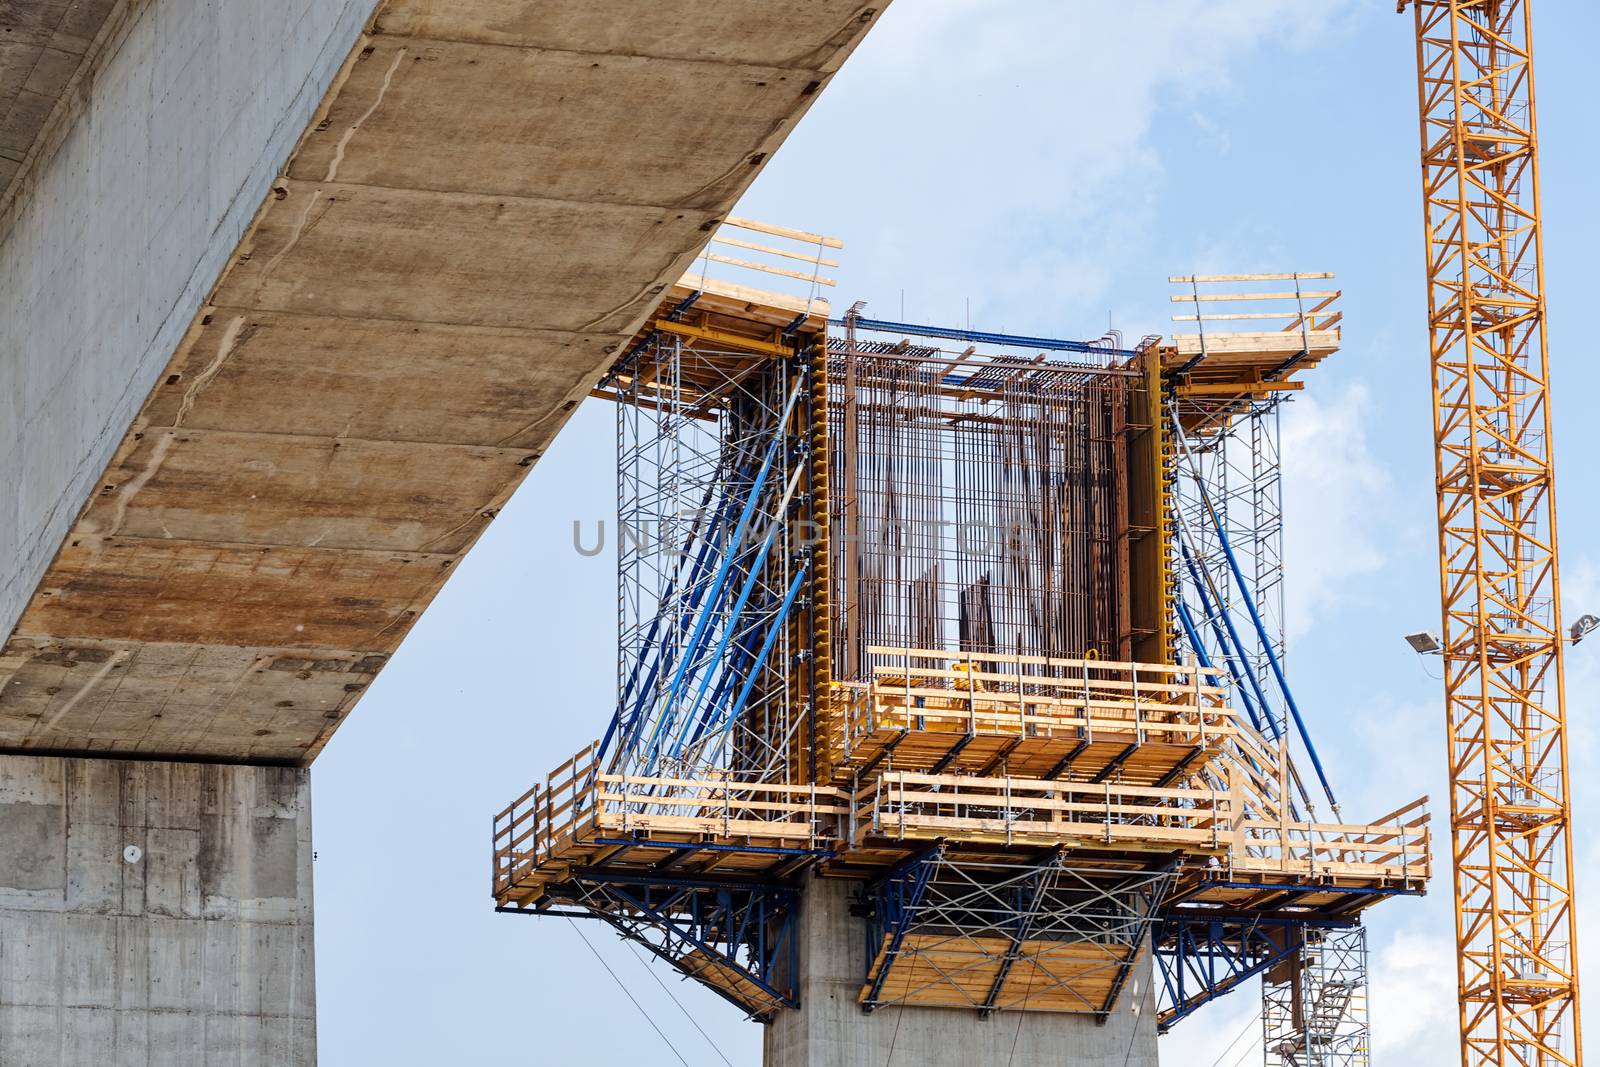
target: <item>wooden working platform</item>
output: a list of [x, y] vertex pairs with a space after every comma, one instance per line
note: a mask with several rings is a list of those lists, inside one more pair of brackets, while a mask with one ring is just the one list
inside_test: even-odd
[[932, 841], [961, 847], [1027, 849], [1062, 848], [1073, 852], [1128, 857], [1181, 853], [1186, 857], [1183, 899], [1225, 905], [1248, 903], [1255, 888], [1240, 894], [1227, 886], [1279, 887], [1299, 893], [1309, 888], [1421, 888], [1432, 872], [1425, 797], [1371, 825], [1252, 817], [1243, 788], [1156, 787], [896, 772], [885, 772], [857, 794], [849, 841], [824, 869], [843, 876], [896, 865]]
[[1221, 275], [1179, 275], [1168, 278], [1178, 289], [1170, 298], [1173, 303], [1191, 305], [1186, 313], [1172, 316], [1174, 322], [1191, 326], [1195, 332], [1176, 332], [1160, 352], [1161, 374], [1172, 382], [1185, 432], [1203, 434], [1225, 427], [1234, 402], [1264, 399], [1278, 393], [1300, 391], [1304, 383], [1296, 378], [1339, 350], [1341, 313], [1334, 306], [1342, 293], [1326, 286], [1335, 276], [1327, 271]]
[[581, 751], [496, 816], [494, 826], [494, 893], [498, 906], [522, 908], [538, 905], [551, 887], [597, 869], [703, 876], [763, 878], [782, 877], [834, 843], [839, 821], [850, 810], [843, 795], [832, 788], [782, 785], [726, 779], [687, 779], [631, 776], [600, 772], [596, 759], [598, 742]]
[[1212, 683], [1220, 670], [1122, 662], [874, 647], [868, 651], [891, 662], [875, 666], [869, 682], [833, 684], [834, 710], [827, 735], [839, 784], [883, 769], [992, 775], [997, 772], [1015, 778], [1165, 785], [1208, 764], [1238, 730], [1223, 689]]

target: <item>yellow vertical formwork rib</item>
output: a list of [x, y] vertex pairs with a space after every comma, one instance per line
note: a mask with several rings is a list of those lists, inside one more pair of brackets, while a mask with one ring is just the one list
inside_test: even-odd
[[1175, 589], [1170, 556], [1170, 487], [1172, 460], [1166, 427], [1168, 414], [1162, 388], [1160, 350], [1152, 346], [1136, 357], [1144, 374], [1142, 388], [1129, 392], [1129, 421], [1138, 431], [1130, 435], [1128, 448], [1129, 508], [1128, 523], [1137, 532], [1130, 549], [1130, 594], [1133, 631], [1132, 660], [1149, 663], [1170, 664], [1174, 646]]
[[1530, 15], [1527, 0], [1417, 0], [1415, 4], [1438, 490], [1441, 580], [1462, 1054], [1466, 1067], [1544, 1067], [1582, 1063], [1555, 511]]

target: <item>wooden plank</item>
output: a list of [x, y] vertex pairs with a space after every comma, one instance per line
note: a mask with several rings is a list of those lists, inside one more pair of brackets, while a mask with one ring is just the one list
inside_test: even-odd
[[836, 286], [836, 280], [830, 277], [814, 274], [809, 274], [758, 262], [731, 257], [705, 250], [701, 255], [701, 259], [765, 273], [828, 286]]
[[1170, 675], [1179, 674], [1187, 675], [1197, 669], [1201, 673], [1221, 678], [1226, 672], [1226, 668], [1092, 659], [1073, 659], [1000, 653], [975, 653], [964, 651], [950, 651], [874, 645], [867, 648], [869, 654], [965, 662], [973, 660], [992, 662], [1035, 664], [1104, 670], [1126, 670]]
[[1220, 382], [1183, 384], [1176, 386], [1175, 390], [1178, 396], [1240, 396], [1303, 391], [1305, 386], [1303, 381], [1279, 381], [1275, 382], [1242, 381], [1238, 382]]
[[1170, 284], [1183, 284], [1258, 281], [1299, 280], [1324, 280], [1333, 278], [1336, 274], [1329, 272], [1290, 272], [1285, 273], [1233, 274], [1199, 275], [1176, 275], [1167, 277]]
[[723, 225], [786, 238], [809, 244], [817, 244], [829, 248], [840, 249], [844, 248], [844, 242], [840, 239], [740, 217], [730, 216], [725, 217]]
[[712, 244], [720, 244], [773, 255], [803, 262], [812, 263], [825, 267], [836, 268], [840, 266], [839, 261], [822, 257], [814, 254], [804, 254], [768, 245], [745, 241], [735, 238], [724, 236], [719, 232], [712, 240]]

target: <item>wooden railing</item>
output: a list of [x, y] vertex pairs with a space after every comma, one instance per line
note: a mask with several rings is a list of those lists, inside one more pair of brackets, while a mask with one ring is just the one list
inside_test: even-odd
[[543, 784], [535, 785], [494, 818], [494, 892], [497, 897], [526, 878], [550, 859], [557, 842], [572, 839], [574, 825], [581, 816], [591, 811], [599, 741], [587, 746], [551, 772]]
[[843, 242], [836, 238], [742, 218], [729, 216], [720, 226], [678, 285], [692, 291], [718, 293], [732, 297], [741, 297], [764, 303], [827, 314], [829, 302], [821, 296], [824, 288], [836, 287], [836, 279], [828, 273], [841, 265], [827, 253], [843, 248]]
[[494, 818], [495, 891], [499, 895], [597, 837], [612, 834], [647, 838], [656, 834], [712, 837], [725, 844], [743, 843], [792, 848], [817, 848], [834, 841], [851, 808], [845, 794], [829, 787], [748, 781], [731, 776], [687, 778], [600, 773], [596, 761], [598, 743], [586, 747]]
[[897, 839], [910, 837], [1012, 843], [1090, 843], [1133, 848], [1154, 843], [1189, 851], [1214, 852], [1228, 848], [1237, 814], [1237, 799], [1224, 791], [1006, 778], [988, 778], [889, 771], [857, 794], [856, 845], [871, 837]]
[[1426, 880], [1431, 874], [1431, 842], [1425, 796], [1369, 825], [1279, 820], [1248, 819], [1239, 824], [1230, 860], [1235, 871], [1254, 873], [1282, 872], [1310, 878], [1375, 877], [1407, 881]]
[[1151, 741], [1210, 747], [1238, 731], [1223, 688], [1204, 680], [1219, 676], [1220, 669], [1125, 662], [873, 647], [868, 652], [882, 659], [868, 681], [836, 683], [843, 700], [845, 757], [862, 738], [886, 729], [1045, 737], [1074, 737], [1092, 740], [1097, 733], [1126, 736], [1137, 743]]
[[853, 845], [860, 847], [870, 839], [899, 840], [910, 838], [1009, 844], [1067, 844], [1074, 847], [1139, 850], [1163, 846], [1194, 854], [1214, 854], [1233, 873], [1247, 875], [1280, 874], [1301, 882], [1345, 879], [1409, 883], [1426, 880], [1432, 871], [1425, 797], [1371, 825], [1254, 819], [1246, 817], [1240, 794], [1223, 790], [1124, 786], [1115, 784], [886, 772], [857, 794]]

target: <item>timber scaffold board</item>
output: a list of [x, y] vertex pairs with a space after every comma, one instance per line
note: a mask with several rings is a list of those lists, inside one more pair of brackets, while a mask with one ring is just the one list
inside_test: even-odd
[[[877, 994], [881, 1003], [928, 1007], [1080, 1013], [1099, 1013], [1116, 995], [1118, 986], [1138, 950], [1128, 945], [1090, 941], [1014, 940], [1003, 937], [976, 937], [954, 934], [913, 934], [902, 940], [899, 965], [891, 966]], [[881, 945], [868, 973], [868, 989], [889, 962], [890, 945]]]

